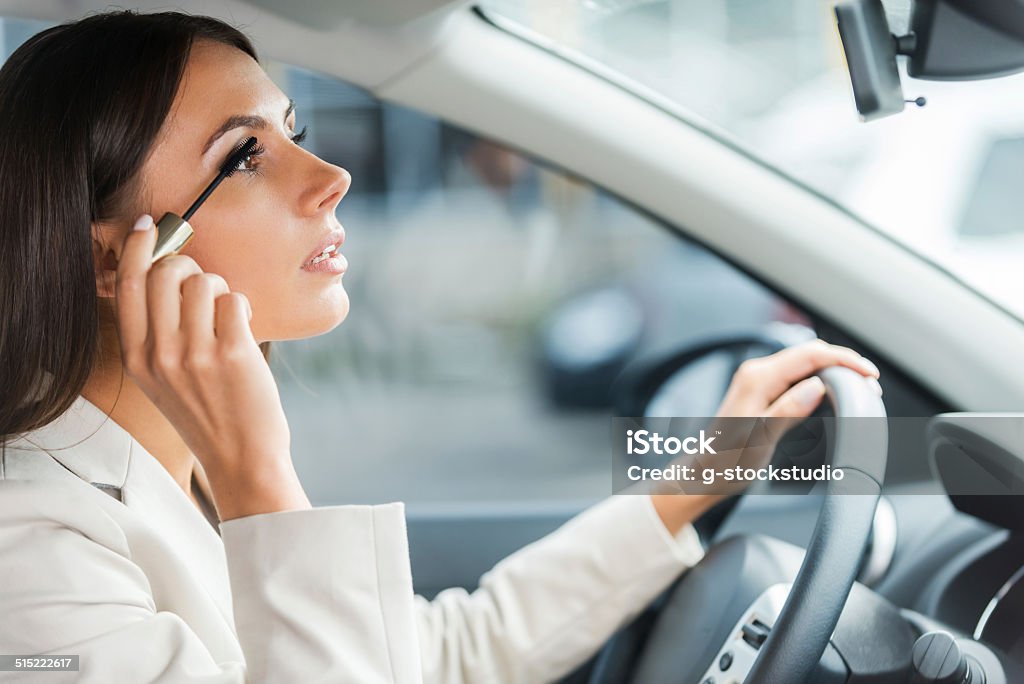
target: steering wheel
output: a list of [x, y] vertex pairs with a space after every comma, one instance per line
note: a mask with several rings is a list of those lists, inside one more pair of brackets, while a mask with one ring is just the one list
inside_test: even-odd
[[[826, 649], [853, 586], [870, 533], [887, 461], [888, 435], [883, 402], [863, 376], [845, 367], [832, 367], [819, 372], [837, 420], [828, 460], [833, 469], [843, 469], [844, 478], [829, 480], [812, 538], [801, 562], [799, 549], [779, 540], [758, 535], [739, 535], [717, 542], [674, 588], [660, 611], [634, 667], [631, 681], [644, 684], [705, 682], [707, 677], [758, 684], [803, 683], [815, 672], [815, 682], [827, 681], [818, 664], [829, 666]], [[846, 670], [837, 654], [833, 653], [833, 670]], [[598, 675], [591, 682], [604, 680]]]

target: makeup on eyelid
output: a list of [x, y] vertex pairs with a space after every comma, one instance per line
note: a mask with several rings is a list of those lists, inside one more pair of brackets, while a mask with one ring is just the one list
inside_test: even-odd
[[[301, 131], [295, 134], [290, 137], [291, 142], [300, 145], [305, 139], [307, 135], [307, 128], [303, 127]], [[266, 152], [266, 148], [261, 144], [255, 147], [249, 154], [247, 159], [254, 159], [260, 157]], [[254, 175], [260, 175], [259, 167], [252, 169], [239, 169], [240, 171]]]

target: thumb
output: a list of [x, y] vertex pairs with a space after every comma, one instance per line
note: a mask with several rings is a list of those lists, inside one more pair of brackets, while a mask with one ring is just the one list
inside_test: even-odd
[[775, 440], [780, 438], [787, 430], [812, 413], [818, 407], [825, 395], [825, 386], [822, 380], [816, 375], [801, 381], [782, 394], [779, 398], [768, 407], [765, 416], [771, 420], [767, 421], [770, 432]]

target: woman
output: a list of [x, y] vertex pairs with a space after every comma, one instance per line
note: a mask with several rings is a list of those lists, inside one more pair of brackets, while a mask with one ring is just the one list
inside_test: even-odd
[[[304, 268], [325, 244], [343, 240], [334, 212], [350, 186], [349, 174], [298, 146], [293, 106], [264, 73], [246, 36], [217, 20], [171, 13], [140, 15], [117, 11], [44, 31], [16, 51], [0, 72], [0, 217], [0, 300], [3, 304], [0, 337], [0, 434], [6, 435], [0, 477], [0, 654], [79, 654], [81, 669], [69, 681], [162, 682], [548, 682], [571, 671], [703, 554], [690, 522], [716, 502], [712, 496], [616, 495], [495, 566], [471, 595], [453, 588], [431, 601], [413, 595], [402, 505], [311, 507], [291, 463], [289, 430], [267, 359], [270, 341], [322, 335], [342, 322], [350, 307], [341, 276]], [[719, 415], [805, 417], [821, 402], [824, 388], [813, 372], [838, 363], [877, 377], [874, 366], [851, 350], [816, 341], [745, 365], [732, 382]], [[260, 145], [215, 192], [192, 221], [197, 233], [183, 250], [150, 265], [156, 236], [151, 216], [186, 208], [236, 145], [254, 135]]]

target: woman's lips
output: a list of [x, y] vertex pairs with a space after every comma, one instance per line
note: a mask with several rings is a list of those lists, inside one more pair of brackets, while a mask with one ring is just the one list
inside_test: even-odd
[[335, 251], [329, 258], [320, 261], [314, 264], [307, 264], [303, 266], [303, 270], [310, 272], [338, 274], [344, 273], [348, 267], [347, 259], [339, 252]]
[[[345, 230], [340, 224], [322, 239], [315, 251], [309, 255], [302, 269], [311, 272], [317, 272], [339, 274], [347, 271], [348, 264], [346, 258], [339, 251], [345, 240]], [[317, 263], [310, 263], [313, 259], [317, 258], [333, 245], [334, 249], [329, 258], [319, 260]]]
[[307, 264], [313, 259], [320, 255], [329, 247], [333, 245], [340, 250], [345, 240], [345, 232], [340, 223], [336, 228], [332, 230], [326, 235], [322, 237], [315, 249], [307, 256], [305, 263]]

